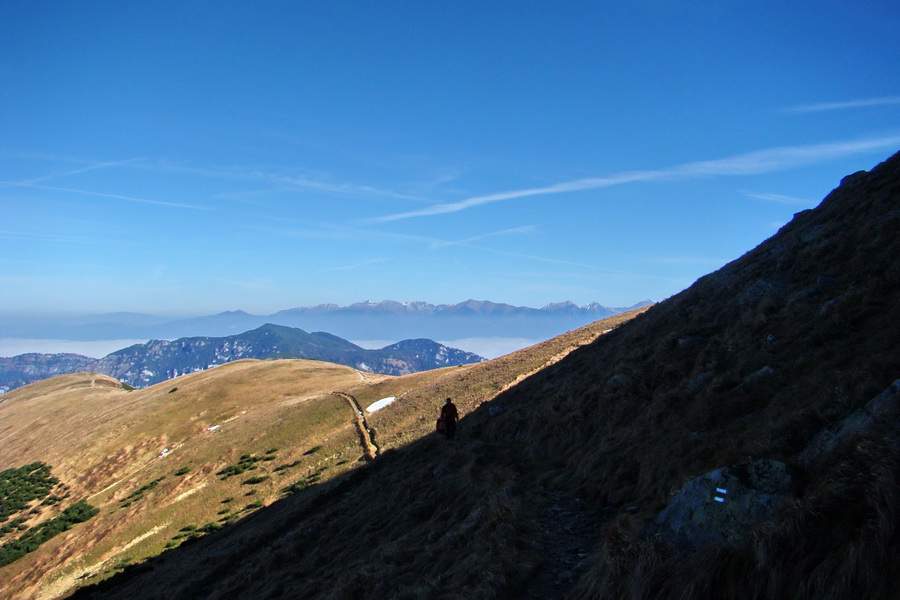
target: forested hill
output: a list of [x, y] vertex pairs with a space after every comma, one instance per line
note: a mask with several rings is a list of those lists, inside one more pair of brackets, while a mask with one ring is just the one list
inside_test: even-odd
[[321, 360], [354, 367], [363, 371], [391, 375], [400, 375], [438, 368], [483, 361], [483, 357], [425, 339], [405, 340], [377, 350], [365, 349], [339, 337], [324, 332], [308, 333], [300, 329], [267, 324], [254, 330], [231, 336], [182, 338], [174, 341], [154, 340], [114, 352], [99, 360], [73, 355], [48, 355], [32, 354], [0, 360], [0, 384], [6, 391], [54, 375], [84, 371], [95, 372], [111, 376], [134, 387], [144, 387], [186, 374], [200, 371], [236, 360], [251, 358], [260, 359], [300, 358]]

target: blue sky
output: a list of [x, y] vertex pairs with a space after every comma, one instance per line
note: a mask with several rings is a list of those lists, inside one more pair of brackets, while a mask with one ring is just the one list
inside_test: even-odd
[[7, 2], [0, 5], [0, 282], [0, 314], [130, 312], [185, 315], [240, 309], [261, 314], [297, 306], [390, 299], [453, 303], [472, 298], [530, 306], [565, 300], [619, 306], [671, 296], [774, 234], [796, 212], [815, 206], [846, 174], [871, 167], [900, 149], [900, 4], [878, 0], [791, 2], [621, 0], [617, 2], [459, 2]]

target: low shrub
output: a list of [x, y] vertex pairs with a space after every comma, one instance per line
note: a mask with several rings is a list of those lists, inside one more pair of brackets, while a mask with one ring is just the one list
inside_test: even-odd
[[263, 482], [270, 477], [266, 475], [264, 476], [260, 476], [252, 477], [242, 482], [242, 485], [255, 485]]
[[65, 510], [58, 516], [29, 529], [17, 539], [0, 546], [0, 566], [4, 566], [13, 562], [26, 554], [35, 550], [42, 544], [60, 533], [69, 529], [74, 525], [88, 520], [97, 514], [100, 510], [88, 504], [85, 500], [80, 500]]

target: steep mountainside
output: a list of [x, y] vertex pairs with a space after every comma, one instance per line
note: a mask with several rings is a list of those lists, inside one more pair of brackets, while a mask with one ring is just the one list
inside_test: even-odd
[[772, 239], [681, 293], [520, 383], [462, 419], [459, 442], [449, 443], [432, 435], [390, 453], [318, 490], [279, 502], [237, 525], [135, 567], [99, 587], [83, 589], [76, 598], [712, 598], [875, 599], [896, 597], [900, 584], [900, 398], [900, 154], [867, 173], [851, 175], [814, 210], [801, 212]]
[[[184, 338], [173, 341], [155, 340], [116, 351], [99, 360], [78, 360], [78, 355], [23, 355], [37, 357], [26, 363], [32, 365], [28, 372], [14, 371], [7, 386], [11, 389], [58, 374], [91, 371], [108, 375], [135, 387], [146, 387], [184, 374], [197, 372], [240, 359], [308, 358], [347, 365], [369, 372], [392, 375], [401, 375], [431, 369], [483, 361], [482, 357], [424, 339], [406, 340], [379, 350], [367, 350], [336, 336], [324, 332], [308, 333], [299, 329], [268, 324], [251, 331], [223, 338]], [[22, 361], [22, 356], [1, 360], [15, 367]]]
[[328, 498], [330, 481], [338, 482], [376, 457], [381, 459], [434, 431], [434, 416], [445, 397], [452, 396], [464, 415], [512, 385], [635, 316], [636, 312], [607, 319], [492, 361], [433, 370], [397, 377], [373, 374], [320, 360], [240, 360], [142, 389], [127, 388], [108, 376], [86, 373], [59, 376], [12, 391], [0, 401], [0, 598], [56, 598], [75, 586], [100, 581], [134, 563], [218, 530], [229, 529], [282, 497]]

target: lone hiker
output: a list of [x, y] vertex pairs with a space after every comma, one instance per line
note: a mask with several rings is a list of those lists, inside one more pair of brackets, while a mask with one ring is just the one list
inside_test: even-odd
[[440, 418], [443, 425], [443, 431], [448, 440], [453, 440], [455, 433], [456, 423], [459, 418], [459, 414], [456, 406], [452, 402], [451, 398], [447, 398], [445, 404], [442, 408]]

